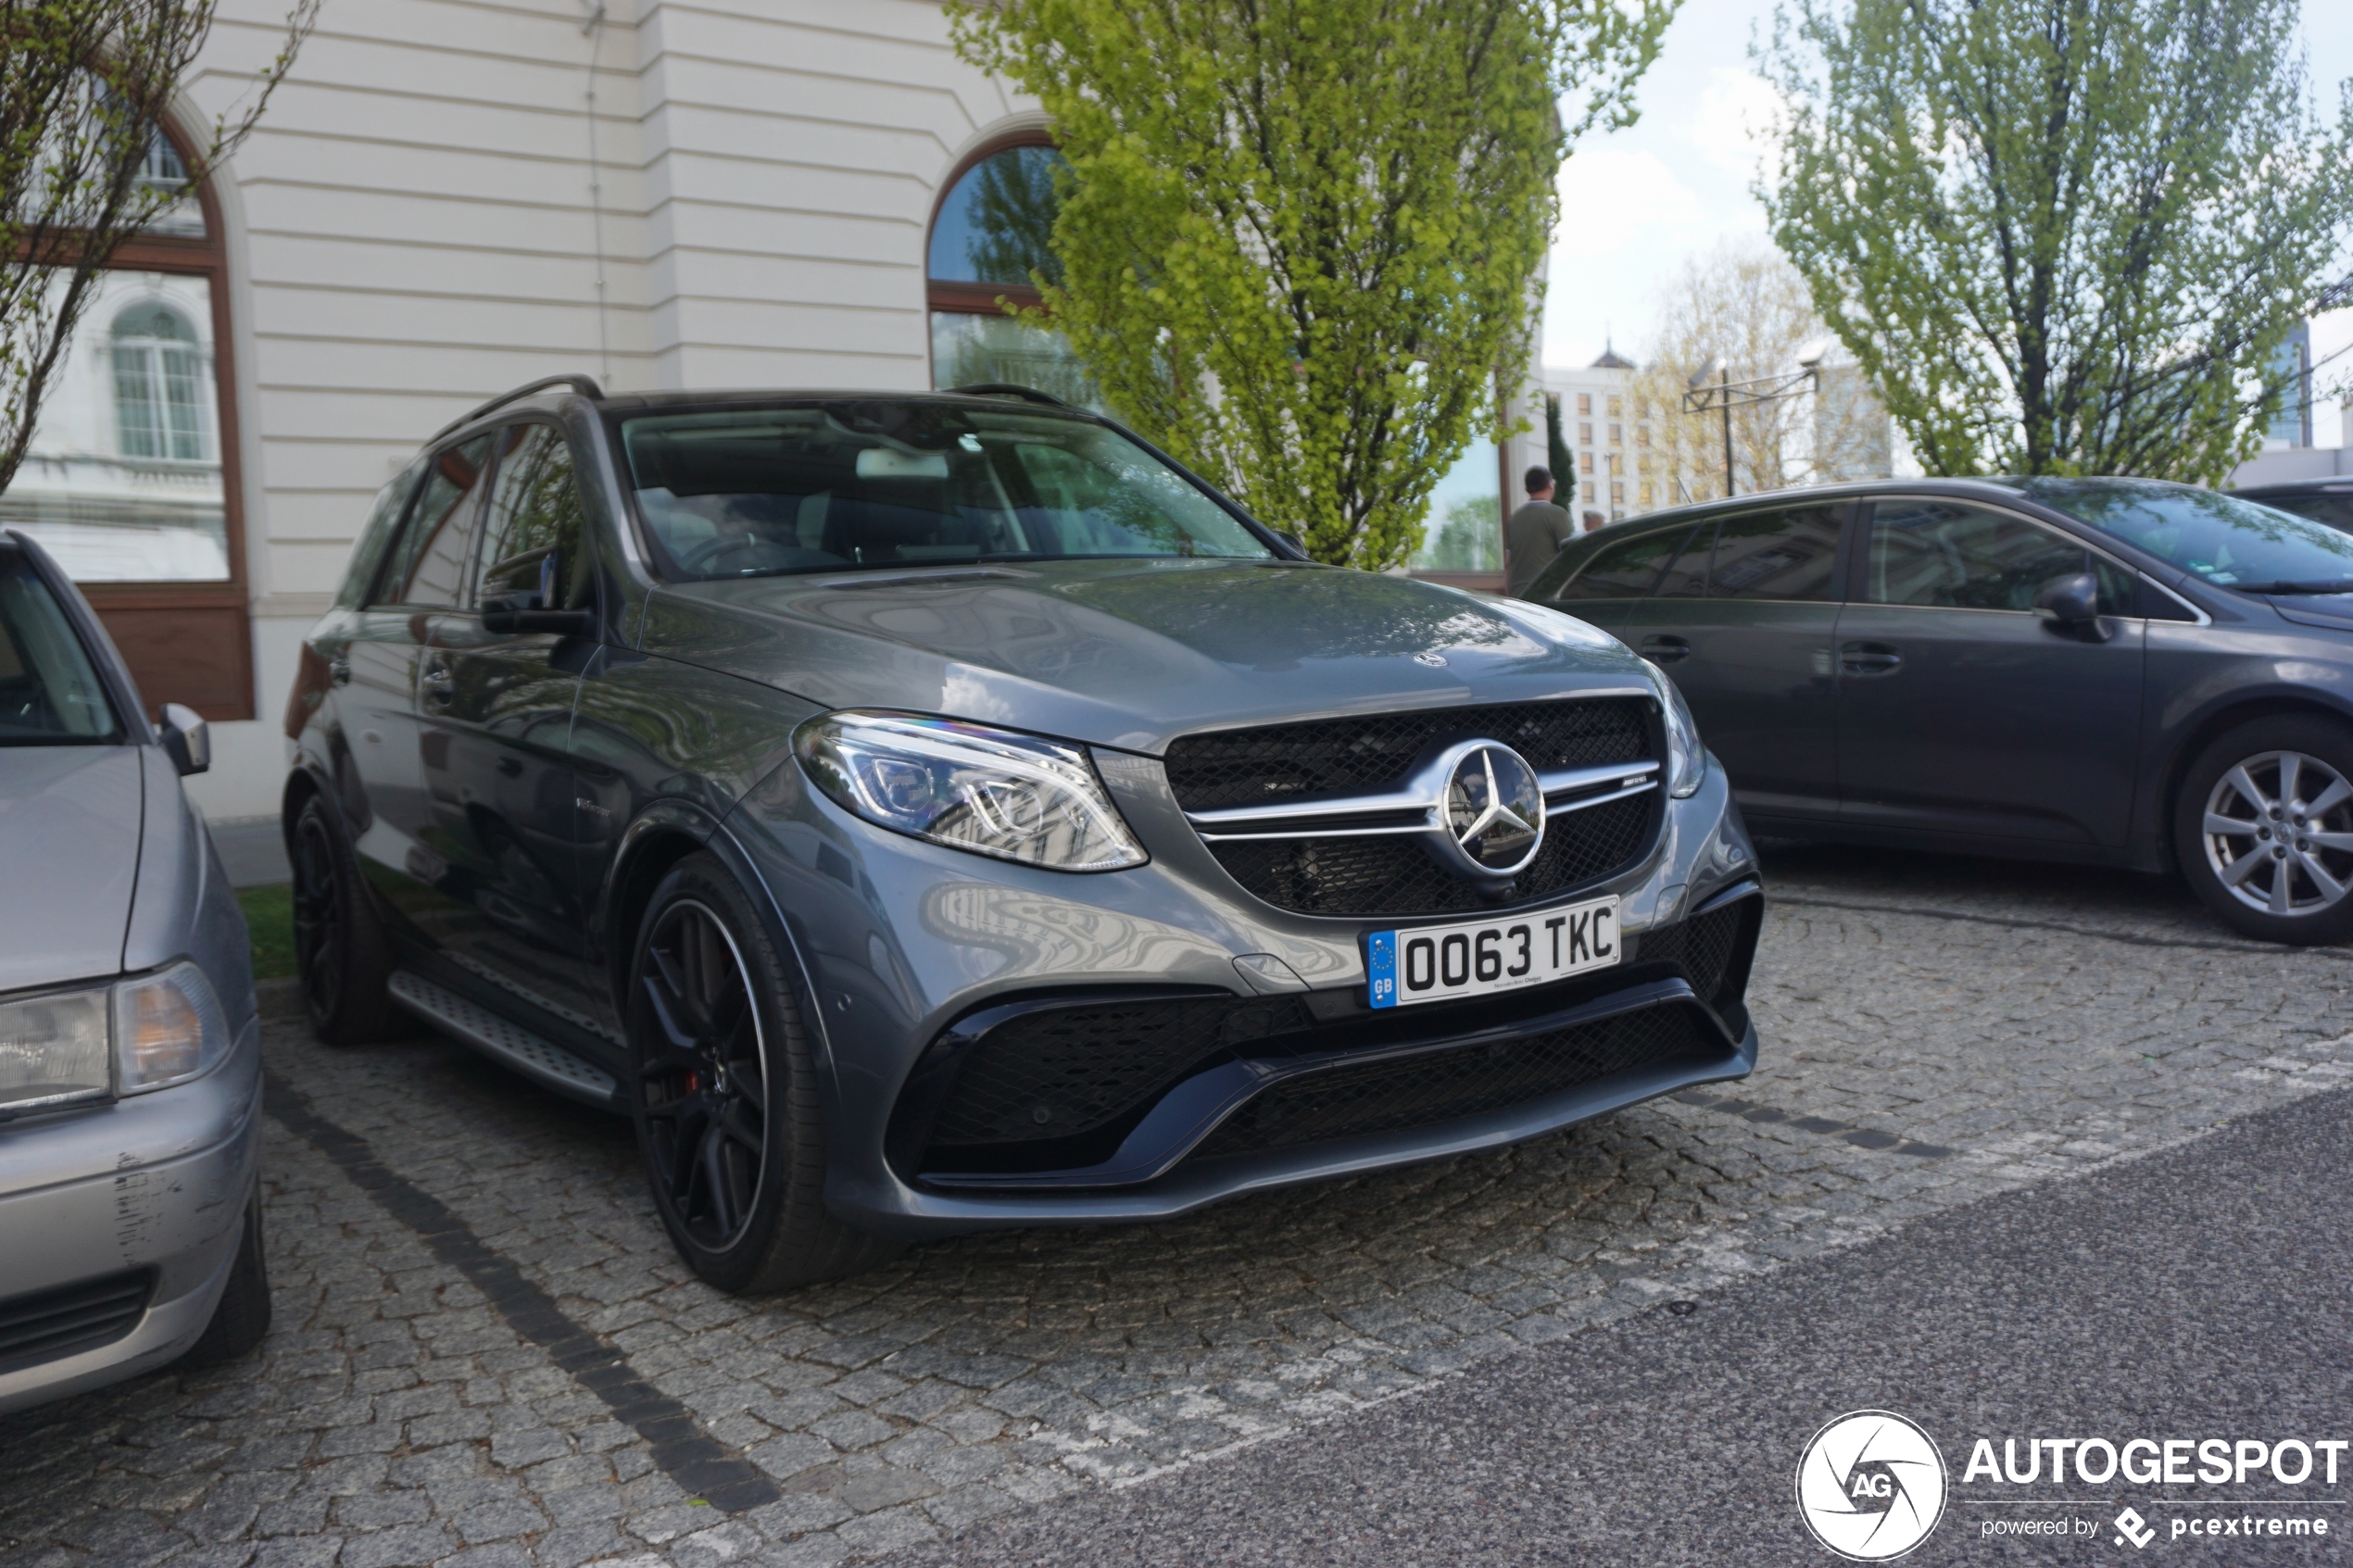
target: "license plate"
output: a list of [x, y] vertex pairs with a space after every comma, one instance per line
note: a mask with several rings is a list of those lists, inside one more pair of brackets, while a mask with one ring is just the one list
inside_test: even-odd
[[1621, 950], [1617, 930], [1618, 898], [1610, 897], [1559, 909], [1524, 916], [1371, 933], [1367, 940], [1369, 1002], [1375, 1010], [1491, 994], [1542, 984], [1620, 962]]

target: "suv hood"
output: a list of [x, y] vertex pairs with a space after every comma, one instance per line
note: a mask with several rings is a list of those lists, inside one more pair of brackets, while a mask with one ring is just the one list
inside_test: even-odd
[[18, 896], [0, 897], [0, 993], [120, 973], [141, 848], [143, 809], [141, 746], [0, 746], [0, 863]]
[[1190, 730], [1344, 713], [1548, 698], [1596, 687], [1653, 689], [1647, 667], [1614, 638], [1567, 616], [1522, 602], [1495, 600], [1404, 577], [1288, 563], [1151, 559], [747, 579], [686, 584], [660, 591], [648, 608], [644, 651], [763, 682], [830, 708], [870, 707], [946, 714], [1151, 754]]

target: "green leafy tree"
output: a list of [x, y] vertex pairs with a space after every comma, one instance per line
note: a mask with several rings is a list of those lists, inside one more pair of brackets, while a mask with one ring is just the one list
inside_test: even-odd
[[1762, 55], [1788, 103], [1777, 177], [1762, 187], [1777, 241], [1806, 277], [1813, 297], [1931, 472], [2122, 473], [2213, 481], [2254, 449], [2282, 391], [2265, 371], [2296, 320], [2346, 295], [2324, 285], [2353, 213], [2353, 85], [2334, 132], [2316, 114], [2296, 37], [2297, 0], [1793, 0]]
[[0, 0], [0, 492], [10, 483], [36, 428], [41, 404], [93, 292], [94, 279], [124, 244], [172, 211], [249, 133], [311, 26], [321, 0], [296, 0], [278, 56], [258, 73], [238, 114], [215, 120], [208, 140], [186, 157], [159, 133], [179, 85], [210, 34], [216, 0]]
[[1431, 488], [1475, 436], [1499, 427], [1497, 392], [1524, 379], [1541, 294], [1536, 279], [1557, 209], [1554, 178], [1572, 139], [1595, 123], [1631, 120], [1629, 94], [1678, 0], [961, 0], [950, 11], [963, 57], [1012, 80], [1044, 103], [1068, 164], [1051, 241], [1061, 277], [1034, 272], [1051, 324], [1066, 335], [1120, 415], [1327, 561], [1385, 569], [1416, 549]]

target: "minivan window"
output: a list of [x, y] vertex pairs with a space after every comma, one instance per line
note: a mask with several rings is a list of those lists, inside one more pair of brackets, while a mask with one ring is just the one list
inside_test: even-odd
[[637, 505], [665, 577], [704, 579], [945, 563], [1141, 557], [1269, 558], [1273, 553], [1224, 508], [1144, 449], [1103, 425], [1047, 411], [913, 401], [862, 402], [638, 416], [623, 421], [622, 441]]
[[1710, 597], [1783, 601], [1824, 601], [1837, 597], [1834, 577], [1841, 527], [1839, 508], [1816, 505], [1727, 516], [1718, 530], [1708, 592]]
[[1869, 546], [1866, 599], [1874, 604], [2030, 611], [2036, 594], [2055, 577], [2085, 571], [2087, 553], [2082, 545], [2017, 516], [1962, 504], [1923, 500], [1881, 502], [1874, 507]]
[[2033, 480], [2018, 483], [2023, 493], [2118, 539], [2123, 540], [2217, 586], [2259, 592], [2335, 587], [2353, 583], [2353, 537], [2307, 518], [2222, 494], [2155, 482]]
[[122, 726], [94, 666], [59, 601], [19, 550], [0, 547], [0, 746], [72, 744], [110, 744], [122, 740]]
[[1586, 566], [1558, 595], [1555, 602], [1642, 597], [1649, 595], [1664, 566], [1695, 531], [1695, 527], [1667, 527], [1618, 540], [1596, 550]]
[[376, 603], [427, 608], [454, 608], [459, 604], [482, 483], [490, 457], [493, 436], [486, 434], [435, 455], [375, 596]]

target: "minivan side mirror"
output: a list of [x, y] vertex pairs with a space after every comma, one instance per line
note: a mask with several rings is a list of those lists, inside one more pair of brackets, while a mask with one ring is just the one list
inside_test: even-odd
[[1278, 529], [1269, 529], [1276, 536], [1299, 553], [1301, 558], [1308, 558], [1308, 552], [1302, 537], [1293, 532]]
[[161, 707], [158, 722], [159, 740], [180, 775], [188, 776], [208, 771], [211, 760], [208, 722], [187, 706], [169, 702]]
[[2085, 571], [2054, 577], [2040, 587], [2033, 601], [2033, 609], [2052, 630], [2077, 633], [2098, 628], [2098, 584], [2095, 574]]

